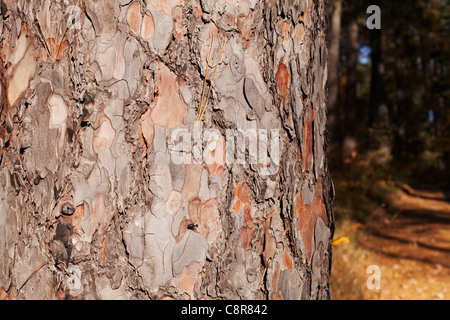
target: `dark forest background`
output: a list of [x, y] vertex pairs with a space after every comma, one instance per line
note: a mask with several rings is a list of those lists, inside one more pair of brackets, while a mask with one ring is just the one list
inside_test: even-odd
[[[399, 1], [363, 0], [353, 1], [331, 0], [329, 40], [329, 108], [328, 119], [330, 171], [335, 185], [336, 197], [334, 205], [337, 224], [337, 233], [346, 236], [345, 228], [357, 224], [364, 234], [370, 233], [369, 222], [373, 222], [380, 208], [387, 212], [385, 218], [390, 220], [399, 209], [392, 206], [392, 196], [401, 191], [417, 192], [437, 192], [444, 195], [443, 200], [448, 201], [450, 182], [450, 64], [450, 0], [405, 0]], [[354, 286], [351, 280], [335, 280], [344, 277], [345, 270], [339, 270], [339, 255], [334, 277], [336, 298], [363, 298], [362, 294], [355, 296], [346, 296], [343, 291], [352, 291]], [[370, 5], [378, 5], [381, 9], [381, 30], [369, 30], [365, 22], [370, 15], [365, 12]], [[361, 234], [349, 238], [361, 244]], [[345, 254], [354, 256], [360, 245]], [[431, 216], [420, 223], [432, 222]], [[341, 289], [339, 281], [348, 282]], [[449, 258], [449, 250], [443, 259]], [[447, 225], [450, 220], [442, 220]]]
[[[341, 7], [341, 22], [339, 33], [332, 29], [330, 34], [330, 46], [336, 42], [340, 45], [330, 49], [330, 61], [337, 62], [334, 67], [330, 62], [329, 107], [332, 164], [338, 169], [348, 164], [363, 163], [377, 170], [377, 175], [384, 173], [397, 176], [414, 182], [433, 183], [446, 183], [449, 177], [448, 168], [450, 160], [450, 115], [448, 105], [450, 94], [450, 71], [449, 67], [450, 47], [450, 10], [449, 1], [435, 0], [365, 1], [331, 1]], [[381, 8], [381, 30], [369, 30], [366, 25], [366, 8], [375, 4]]]

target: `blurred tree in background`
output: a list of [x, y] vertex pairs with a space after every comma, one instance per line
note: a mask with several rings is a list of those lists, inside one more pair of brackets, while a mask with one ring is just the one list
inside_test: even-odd
[[[406, 298], [423, 299], [448, 298], [446, 289], [450, 277], [437, 271], [429, 278], [431, 270], [437, 270], [439, 264], [448, 265], [448, 218], [450, 210], [450, 63], [450, 0], [408, 0], [398, 1], [376, 0], [330, 0], [328, 43], [329, 47], [328, 107], [329, 161], [330, 171], [335, 187], [336, 195], [333, 205], [336, 221], [331, 279], [333, 299], [402, 299]], [[369, 291], [365, 285], [367, 265], [380, 265], [383, 269], [383, 289], [378, 291]], [[377, 5], [381, 10], [381, 29], [369, 29], [366, 23], [371, 14], [365, 13], [370, 5]], [[424, 195], [405, 197], [416, 189], [430, 191]], [[416, 243], [426, 243], [427, 250], [419, 250]], [[396, 202], [401, 197], [408, 201]], [[443, 283], [442, 288], [432, 283]]]
[[[329, 43], [330, 51], [329, 104], [330, 162], [335, 172], [351, 172], [357, 169], [358, 179], [369, 181], [371, 177], [399, 179], [411, 183], [444, 184], [449, 181], [450, 147], [450, 115], [449, 111], [450, 79], [449, 59], [450, 55], [450, 0], [414, 0], [394, 1], [372, 0], [346, 1], [332, 0], [330, 8], [330, 22]], [[381, 29], [369, 30], [366, 25], [367, 18], [366, 9], [371, 5], [378, 5], [381, 9]]]

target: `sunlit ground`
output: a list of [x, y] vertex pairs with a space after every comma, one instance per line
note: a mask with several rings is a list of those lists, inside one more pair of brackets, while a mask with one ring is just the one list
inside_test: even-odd
[[[332, 299], [450, 299], [450, 205], [448, 194], [437, 188], [418, 190], [402, 184], [380, 183], [373, 190], [376, 201], [365, 196], [361, 190], [360, 195], [353, 195], [357, 190], [351, 186], [351, 182], [337, 178], [335, 182], [336, 190], [335, 213], [337, 218], [335, 239], [347, 236], [349, 241], [342, 241], [333, 247], [332, 290]], [[379, 289], [374, 288], [374, 271], [367, 272], [370, 266], [379, 267]]]

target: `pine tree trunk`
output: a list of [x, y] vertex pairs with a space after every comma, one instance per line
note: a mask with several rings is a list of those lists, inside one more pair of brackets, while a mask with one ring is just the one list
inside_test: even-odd
[[[155, 1], [75, 1], [71, 7], [60, 1], [23, 1], [2, 0], [1, 45], [0, 220], [0, 298], [25, 299], [321, 299], [330, 298], [331, 240], [334, 228], [331, 204], [333, 194], [325, 154], [327, 57], [326, 44], [326, 3], [322, 0], [275, 1], [193, 0]], [[212, 87], [204, 117], [196, 127], [205, 77], [204, 101], [212, 82]], [[208, 70], [207, 65], [213, 35], [214, 39]]]

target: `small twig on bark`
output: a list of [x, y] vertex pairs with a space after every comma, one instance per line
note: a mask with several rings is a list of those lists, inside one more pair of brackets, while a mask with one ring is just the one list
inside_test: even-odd
[[[211, 82], [210, 87], [207, 94], [205, 103], [204, 104], [200, 106], [200, 109], [196, 124], [197, 127], [203, 118], [207, 105], [215, 77], [217, 69], [221, 59], [222, 54], [224, 50], [225, 45], [227, 41], [227, 39], [225, 38], [221, 51], [219, 55], [217, 63], [215, 67], [215, 68]], [[206, 75], [205, 73], [205, 81], [206, 79], [207, 73]], [[208, 60], [208, 66], [209, 64], [209, 59]], [[211, 57], [211, 54], [210, 56], [209, 58]]]
[[200, 114], [202, 113], [203, 107], [204, 94], [206, 86], [206, 80], [208, 72], [208, 70], [212, 53], [213, 46], [214, 42], [214, 36], [213, 34], [212, 39], [209, 55], [206, 67], [205, 76], [203, 83], [202, 93], [200, 106], [199, 113], [197, 119], [197, 124], [199, 123], [200, 119]]
[[19, 287], [18, 291], [20, 291], [27, 282], [39, 271], [42, 267], [48, 263], [48, 260], [46, 261], [33, 270], [33, 271], [27, 278], [22, 281]]

